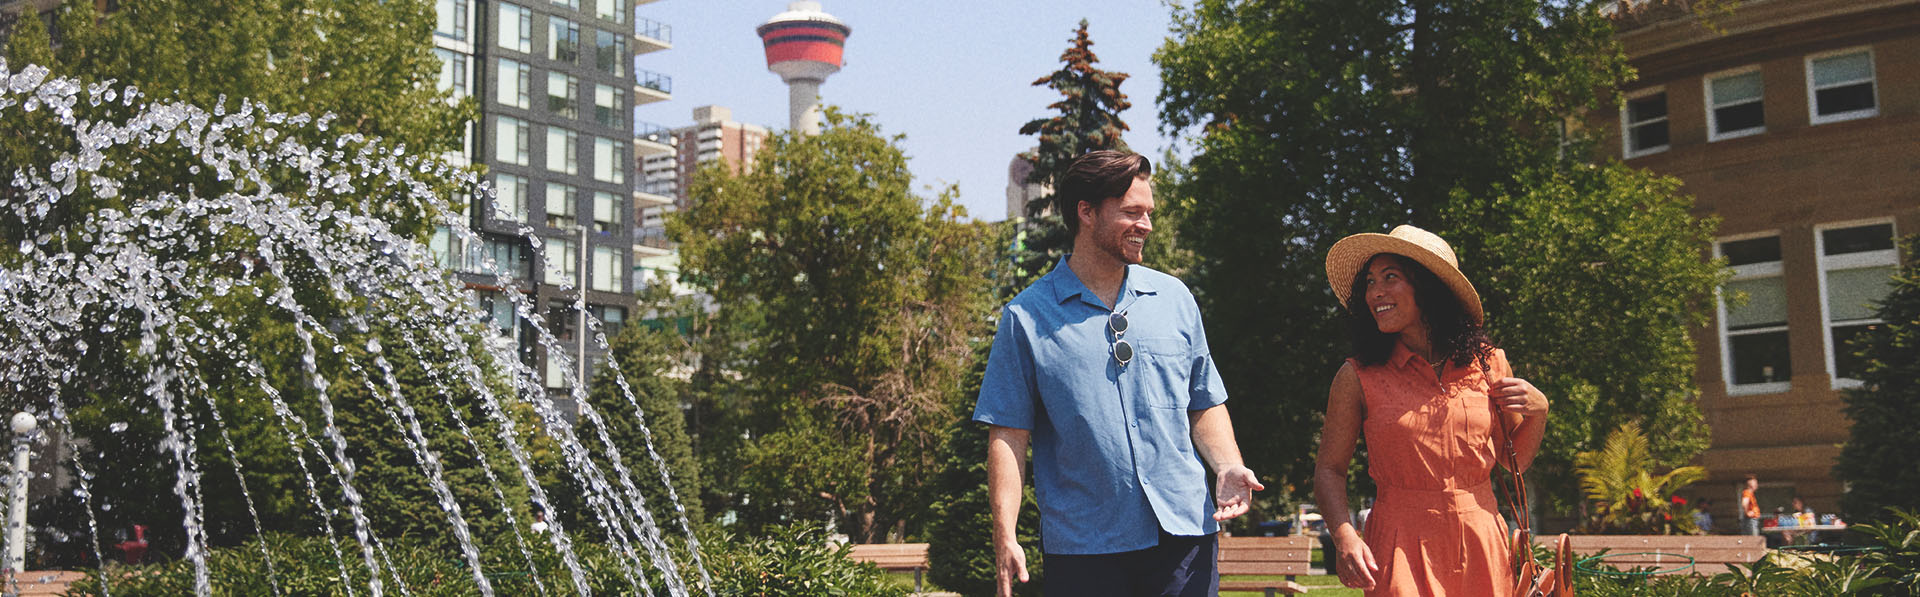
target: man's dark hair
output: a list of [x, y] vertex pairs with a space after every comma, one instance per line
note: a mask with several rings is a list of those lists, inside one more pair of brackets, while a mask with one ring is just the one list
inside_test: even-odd
[[1414, 289], [1414, 300], [1428, 329], [1429, 340], [1436, 355], [1458, 367], [1465, 367], [1475, 362], [1485, 371], [1494, 346], [1480, 325], [1473, 321], [1449, 287], [1427, 268], [1412, 258], [1390, 253], [1381, 253], [1373, 256], [1360, 268], [1350, 286], [1347, 321], [1355, 357], [1364, 365], [1379, 365], [1388, 361], [1398, 340], [1397, 335], [1380, 332], [1373, 315], [1366, 302], [1366, 281], [1373, 261], [1384, 256], [1395, 257]]
[[1082, 201], [1088, 202], [1096, 211], [1106, 199], [1124, 195], [1135, 180], [1150, 177], [1152, 168], [1149, 160], [1140, 154], [1111, 150], [1100, 150], [1087, 153], [1076, 159], [1062, 176], [1054, 197], [1054, 208], [1066, 224], [1070, 237], [1078, 234], [1077, 205]]

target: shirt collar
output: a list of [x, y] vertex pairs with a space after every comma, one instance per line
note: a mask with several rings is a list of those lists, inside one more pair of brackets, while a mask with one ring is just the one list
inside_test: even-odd
[[[1078, 297], [1087, 303], [1106, 309], [1102, 301], [1087, 288], [1074, 273], [1068, 265], [1069, 255], [1063, 257], [1057, 264], [1042, 280], [1050, 285], [1056, 304]], [[1136, 265], [1129, 265], [1121, 287], [1121, 299], [1115, 310], [1123, 310], [1129, 302], [1124, 297], [1158, 293], [1149, 279], [1140, 273], [1146, 268]]]
[[1395, 341], [1393, 351], [1389, 358], [1389, 362], [1395, 366], [1404, 368], [1410, 364], [1411, 360], [1418, 356], [1412, 352], [1402, 343]]

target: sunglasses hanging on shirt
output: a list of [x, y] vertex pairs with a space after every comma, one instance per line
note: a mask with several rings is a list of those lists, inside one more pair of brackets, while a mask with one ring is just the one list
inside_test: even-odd
[[1134, 350], [1130, 343], [1123, 337], [1128, 328], [1128, 320], [1125, 312], [1115, 312], [1108, 319], [1108, 326], [1115, 336], [1111, 349], [1111, 353], [1119, 365], [1124, 368], [1134, 356]]

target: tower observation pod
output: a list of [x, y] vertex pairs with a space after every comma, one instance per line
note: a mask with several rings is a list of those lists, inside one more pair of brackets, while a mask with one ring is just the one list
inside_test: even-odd
[[780, 75], [789, 87], [790, 101], [790, 128], [808, 135], [818, 134], [820, 127], [820, 107], [819, 88], [826, 78], [841, 69], [844, 43], [851, 29], [835, 17], [823, 12], [818, 2], [798, 1], [789, 4], [786, 11], [778, 14], [756, 29], [763, 41], [769, 70]]

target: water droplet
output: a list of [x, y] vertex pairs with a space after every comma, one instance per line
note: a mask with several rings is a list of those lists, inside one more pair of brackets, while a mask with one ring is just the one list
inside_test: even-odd
[[109, 425], [110, 432], [117, 433], [123, 432], [130, 426], [125, 422], [116, 422]]

